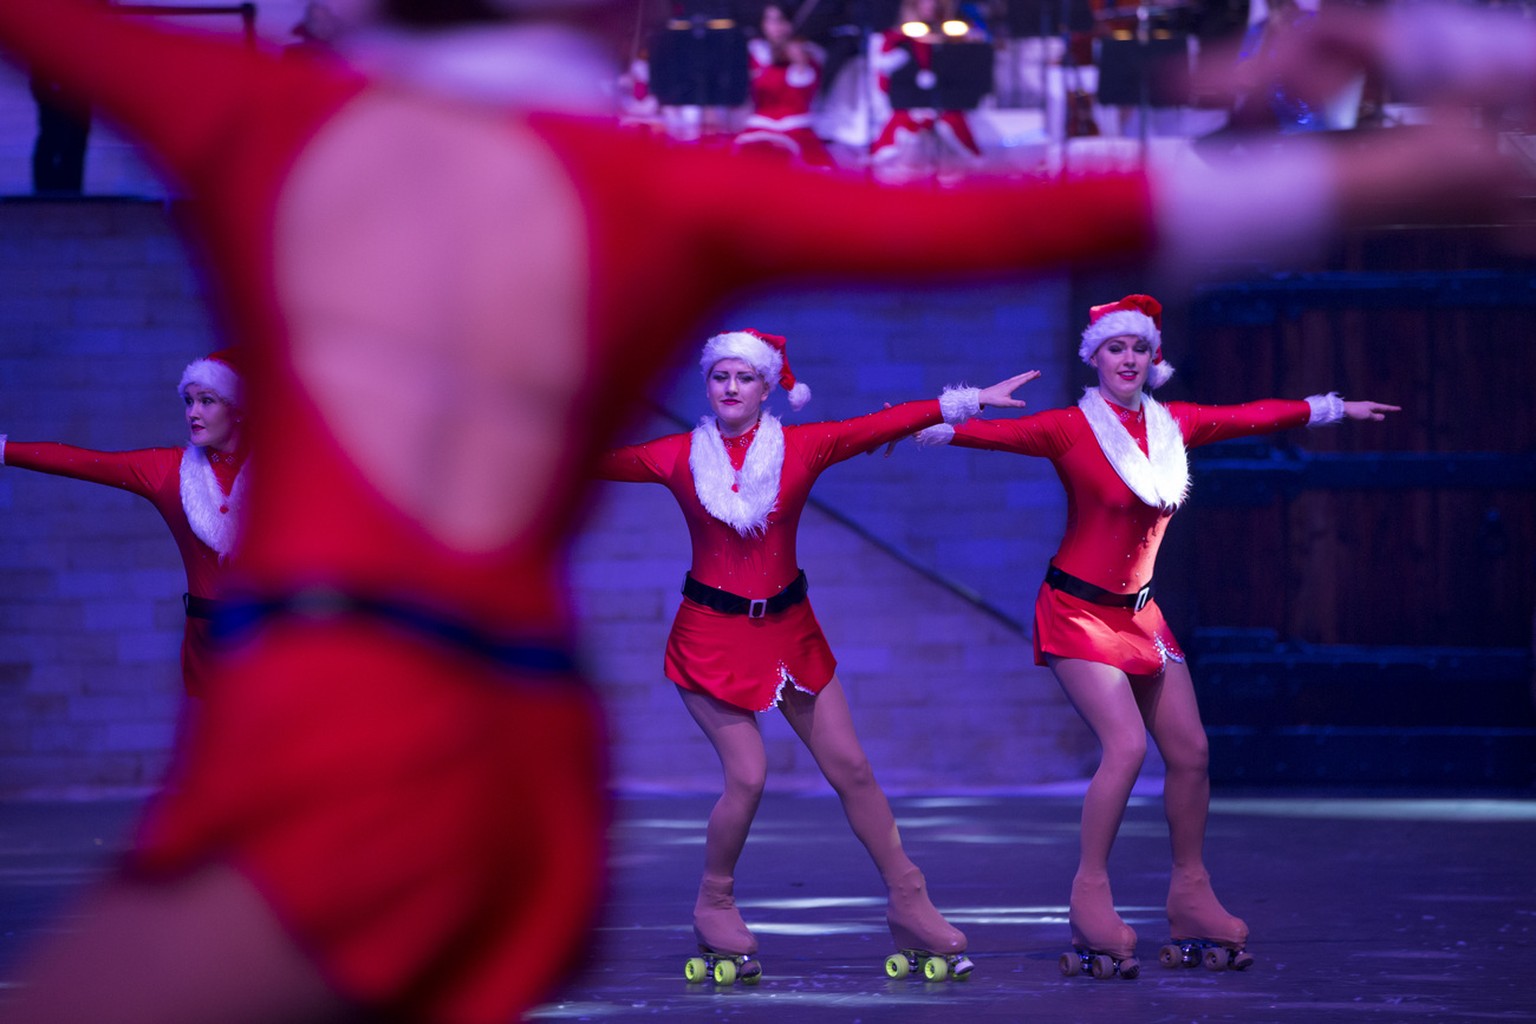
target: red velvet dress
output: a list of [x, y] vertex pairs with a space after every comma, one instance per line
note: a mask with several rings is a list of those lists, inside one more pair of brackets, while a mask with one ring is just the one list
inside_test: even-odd
[[821, 83], [820, 51], [807, 45], [806, 50], [811, 63], [800, 65], [775, 60], [771, 46], [761, 38], [749, 42], [749, 67], [753, 110], [736, 142], [741, 147], [763, 146], [787, 152], [813, 167], [834, 167], [836, 162], [813, 129], [811, 110]]
[[[565, 574], [567, 547], [590, 492], [590, 468], [636, 411], [648, 382], [723, 299], [745, 285], [809, 275], [949, 274], [1144, 253], [1152, 244], [1150, 191], [1140, 176], [904, 193], [687, 148], [666, 148], [593, 120], [419, 96], [406, 84], [374, 84], [337, 63], [276, 59], [238, 44], [114, 15], [88, 0], [8, 0], [0, 5], [0, 45], [106, 112], [196, 198], [190, 227], [207, 254], [225, 322], [246, 351], [256, 465], [237, 568], [241, 586], [259, 595], [290, 595], [312, 586], [421, 604], [483, 633], [565, 644], [573, 633]], [[498, 1023], [538, 1000], [578, 951], [600, 901], [606, 820], [602, 716], [582, 680], [524, 673], [360, 616], [273, 619], [220, 663], [221, 678], [181, 757], [184, 775], [148, 816], [132, 860], [139, 872], [172, 874], [221, 857], [246, 873], [342, 993], [414, 1018]], [[575, 337], [552, 338], [509, 320], [507, 347], [580, 356], [578, 383], [545, 394], [546, 422], [564, 450], [519, 478], [539, 498], [537, 514], [494, 550], [463, 551], [440, 540], [356, 465], [326, 419], [336, 396], [311, 393], [297, 367], [299, 311], [284, 300], [279, 225], [318, 247], [284, 204], [347, 156], [333, 142], [431, 111], [456, 131], [472, 129], [498, 152], [539, 150], [520, 172], [540, 178], [533, 194], [575, 198], [577, 214], [562, 226], [469, 241], [518, 245], [572, 287]], [[411, 196], [459, 170], [422, 147], [408, 175], [374, 163], [363, 168], [394, 195], [374, 201], [350, 178], [318, 210], [344, 207], [384, 230], [417, 208]], [[379, 280], [419, 279], [422, 253], [378, 247]], [[324, 297], [327, 281], [305, 281]]]
[[[223, 570], [220, 554], [195, 534], [183, 504], [182, 487], [183, 460], [188, 454], [185, 449], [161, 448], [122, 452], [101, 452], [59, 444], [6, 441], [3, 451], [5, 465], [107, 485], [139, 495], [150, 501], [169, 528], [183, 561], [189, 594], [210, 600], [219, 597]], [[189, 616], [186, 620], [180, 658], [185, 692], [196, 697], [206, 697], [211, 679], [212, 641], [209, 619]], [[228, 501], [242, 462], [226, 456], [206, 462], [227, 501], [207, 514], [225, 516], [232, 514]]]
[[[608, 480], [660, 483], [671, 491], [683, 513], [692, 541], [691, 575], [701, 583], [750, 599], [773, 597], [794, 581], [800, 571], [796, 545], [799, 521], [814, 482], [827, 467], [941, 421], [937, 400], [907, 403], [853, 420], [784, 427], [784, 458], [778, 501], [762, 532], [746, 535], [711, 515], [698, 496], [689, 458], [693, 434], [671, 435], [611, 452], [599, 464], [598, 475]], [[708, 694], [744, 710], [763, 711], [775, 706], [785, 685], [816, 694], [830, 682], [837, 664], [807, 599], [780, 612], [758, 618], [722, 613], [685, 598], [680, 604], [665, 648], [665, 676], [682, 688]], [[726, 445], [738, 473], [746, 456], [746, 448]]]
[[[1172, 513], [1147, 505], [1124, 483], [1107, 458], [1079, 408], [1056, 409], [1012, 420], [970, 421], [954, 429], [953, 445], [1050, 458], [1067, 493], [1067, 530], [1051, 562], [1068, 574], [1118, 594], [1134, 594], [1152, 579], [1157, 552]], [[1046, 654], [1109, 664], [1132, 676], [1160, 673], [1167, 658], [1183, 661], [1183, 654], [1153, 599], [1139, 611], [1090, 603], [1042, 583], [1035, 606], [1035, 658], [1043, 666]], [[1176, 402], [1166, 404], [1189, 448], [1234, 438], [1293, 428], [1307, 423], [1312, 409], [1306, 401], [1266, 400], [1241, 405], [1212, 407]], [[1112, 405], [1144, 454], [1148, 448], [1144, 416]]]

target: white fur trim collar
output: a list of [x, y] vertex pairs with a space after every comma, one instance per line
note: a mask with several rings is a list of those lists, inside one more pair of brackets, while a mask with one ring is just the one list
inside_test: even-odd
[[1088, 387], [1078, 403], [1106, 458], [1125, 484], [1147, 505], [1170, 512], [1184, 501], [1189, 489], [1188, 463], [1182, 434], [1172, 415], [1149, 395], [1142, 394], [1142, 407], [1147, 425], [1148, 455], [1143, 453], [1122, 422], [1096, 387]]
[[693, 431], [690, 440], [689, 466], [694, 478], [696, 494], [706, 510], [715, 518], [733, 527], [742, 537], [764, 533], [770, 515], [777, 506], [784, 455], [783, 429], [778, 419], [764, 410], [740, 473], [733, 468], [713, 416], [706, 416]]
[[183, 452], [180, 468], [180, 491], [182, 506], [190, 527], [197, 538], [217, 553], [221, 562], [227, 558], [233, 549], [237, 538], [239, 513], [243, 502], [245, 478], [244, 466], [237, 474], [229, 496], [225, 496], [203, 447], [189, 445]]

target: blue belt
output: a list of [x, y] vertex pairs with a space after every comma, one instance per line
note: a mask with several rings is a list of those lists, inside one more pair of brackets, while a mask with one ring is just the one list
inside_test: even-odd
[[399, 600], [371, 597], [317, 586], [276, 597], [233, 597], [220, 601], [214, 620], [214, 636], [222, 642], [232, 643], [248, 635], [266, 623], [279, 617], [310, 622], [323, 622], [343, 618], [361, 618], [383, 623], [473, 656], [505, 669], [551, 676], [576, 674], [580, 665], [569, 647], [533, 640], [495, 636], [434, 610]]

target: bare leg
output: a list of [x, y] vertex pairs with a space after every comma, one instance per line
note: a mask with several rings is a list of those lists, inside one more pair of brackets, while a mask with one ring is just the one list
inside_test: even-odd
[[757, 950], [756, 940], [744, 924], [733, 900], [734, 872], [761, 799], [766, 778], [766, 754], [756, 716], [710, 696], [678, 688], [683, 702], [720, 757], [724, 788], [711, 813], [706, 830], [704, 874], [694, 912], [694, 927], [699, 943], [719, 953], [750, 954]]
[[80, 927], [58, 935], [31, 963], [2, 1019], [19, 1024], [205, 1024], [209, 1021], [253, 1024], [358, 1021], [366, 1018], [329, 987], [316, 965], [304, 955], [251, 883], [232, 867], [215, 864], [179, 878], [153, 882], [116, 878], [91, 895], [79, 909]]
[[1105, 664], [1076, 659], [1050, 658], [1050, 666], [1066, 695], [1100, 742], [1102, 759], [1089, 785], [1083, 806], [1078, 869], [1073, 881], [1069, 916], [1074, 944], [1124, 957], [1133, 956], [1136, 934], [1115, 912], [1108, 874], [1108, 858], [1146, 752], [1146, 729], [1128, 677], [1121, 671]]
[[940, 953], [957, 953], [967, 948], [964, 934], [947, 923], [931, 903], [921, 872], [905, 853], [891, 807], [875, 776], [856, 734], [843, 688], [835, 676], [817, 696], [787, 688], [781, 706], [786, 719], [812, 754], [823, 773], [839, 797], [852, 830], [869, 853], [889, 890], [888, 923], [898, 946]]
[[1137, 694], [1144, 716], [1166, 764], [1164, 803], [1170, 831], [1173, 865], [1167, 908], [1173, 938], [1203, 938], [1241, 948], [1249, 932], [1244, 922], [1228, 913], [1215, 897], [1202, 855], [1209, 809], [1208, 743], [1199, 712], [1188, 667], [1181, 663], [1169, 662], [1162, 676]]

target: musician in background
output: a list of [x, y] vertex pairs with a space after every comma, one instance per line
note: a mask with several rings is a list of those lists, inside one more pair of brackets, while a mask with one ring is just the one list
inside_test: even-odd
[[[978, 41], [981, 36], [970, 26], [956, 20], [952, 0], [902, 0], [897, 25], [883, 33], [874, 57], [880, 91], [890, 98], [893, 76], [914, 67], [918, 89], [931, 89], [938, 83], [933, 69], [934, 47], [964, 40]], [[902, 146], [930, 131], [954, 152], [978, 159], [982, 154], [964, 111], [927, 108], [893, 109], [884, 128], [871, 145], [871, 158], [878, 163], [892, 160], [902, 152]]]
[[834, 158], [812, 128], [811, 110], [821, 87], [825, 53], [820, 47], [800, 37], [793, 17], [794, 9], [790, 0], [765, 4], [759, 24], [759, 35], [748, 42], [750, 85], [753, 110], [736, 141], [737, 148], [787, 157], [813, 167], [830, 168], [836, 166]]

